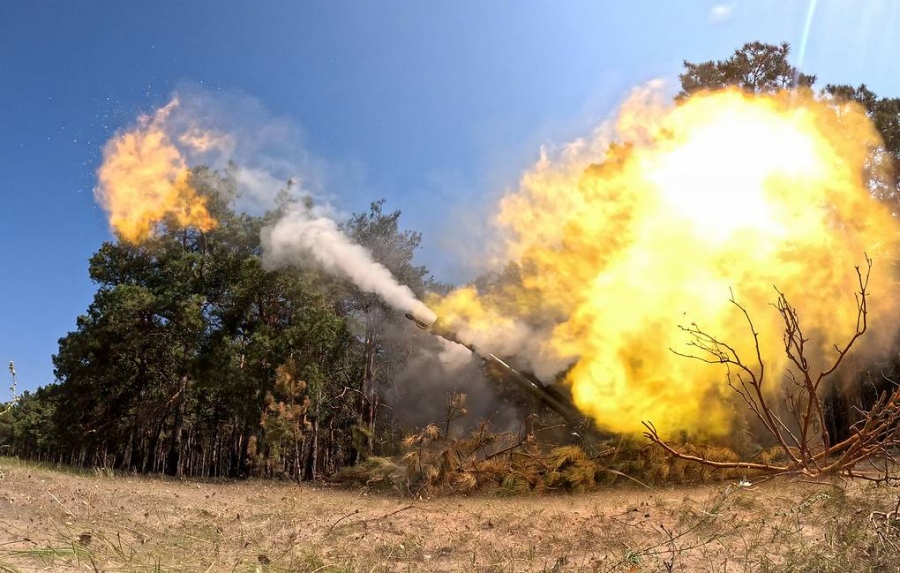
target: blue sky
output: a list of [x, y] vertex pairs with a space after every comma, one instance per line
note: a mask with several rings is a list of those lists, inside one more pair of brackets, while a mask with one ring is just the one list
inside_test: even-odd
[[[561, 143], [584, 134], [610, 113], [631, 87], [661, 76], [674, 84], [682, 62], [724, 58], [746, 41], [791, 42], [797, 64], [809, 7], [807, 1], [663, 2], [548, 1], [362, 2], [235, 1], [7, 0], [0, 2], [0, 308], [0, 361], [16, 360], [21, 390], [53, 381], [51, 356], [95, 292], [87, 276], [87, 259], [111, 234], [92, 193], [104, 141], [165, 101], [179, 85], [246, 95], [303, 134], [298, 143], [336, 172], [352, 173], [333, 192], [341, 209], [364, 211], [370, 201], [383, 197], [404, 212], [404, 225], [424, 232], [423, 259], [443, 281], [464, 279], [468, 263], [453, 251], [459, 222], [470, 214], [473, 224], [537, 157], [541, 143]], [[900, 96], [900, 2], [872, 0], [862, 3], [818, 1], [801, 66], [824, 82], [866, 83], [881, 95]]]

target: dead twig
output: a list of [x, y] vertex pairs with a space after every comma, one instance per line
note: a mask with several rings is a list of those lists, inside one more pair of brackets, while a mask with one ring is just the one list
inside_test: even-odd
[[326, 535], [330, 533], [338, 523], [350, 517], [359, 513], [361, 511], [358, 509], [356, 509], [351, 512], [341, 517], [332, 524], [327, 531]]

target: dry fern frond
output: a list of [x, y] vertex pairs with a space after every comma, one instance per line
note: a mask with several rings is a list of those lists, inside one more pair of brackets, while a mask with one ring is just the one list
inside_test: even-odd
[[453, 475], [451, 482], [451, 484], [455, 490], [465, 493], [473, 492], [479, 485], [478, 479], [471, 472], [461, 472]]
[[423, 430], [422, 434], [425, 438], [429, 440], [434, 441], [438, 439], [442, 436], [442, 432], [440, 428], [434, 424], [430, 424]]
[[531, 485], [528, 479], [523, 475], [517, 472], [514, 472], [507, 475], [502, 482], [502, 488], [509, 493], [522, 495], [531, 491]]
[[568, 464], [572, 464], [582, 462], [588, 459], [586, 452], [579, 446], [575, 445], [568, 445], [555, 448], [550, 452], [551, 465], [553, 469], [558, 470]]

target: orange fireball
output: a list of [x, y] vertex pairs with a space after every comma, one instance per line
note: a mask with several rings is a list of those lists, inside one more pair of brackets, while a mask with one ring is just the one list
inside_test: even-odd
[[[487, 344], [511, 335], [518, 325], [529, 325], [530, 341], [517, 353], [537, 371], [562, 364], [577, 405], [606, 429], [627, 433], [641, 432], [641, 420], [650, 420], [663, 431], [713, 435], [727, 433], [734, 416], [724, 370], [676, 355], [671, 349], [689, 353], [688, 339], [678, 326], [694, 324], [730, 343], [749, 361], [756, 351], [745, 319], [729, 301], [731, 292], [753, 317], [773, 393], [782, 389], [785, 361], [780, 318], [772, 305], [776, 284], [798, 308], [815, 355], [825, 358], [856, 329], [855, 268], [867, 253], [877, 261], [870, 284], [870, 318], [887, 328], [895, 309], [889, 293], [891, 250], [899, 228], [887, 208], [870, 197], [865, 174], [869, 152], [880, 140], [861, 108], [793, 93], [759, 96], [729, 90], [699, 95], [669, 108], [640, 96], [626, 103], [606, 136], [574, 143], [556, 156], [546, 155], [500, 203], [497, 219], [508, 258], [521, 268], [521, 283], [480, 297], [470, 289], [433, 304], [437, 313], [469, 327], [468, 338]], [[598, 150], [616, 140], [605, 158]]]

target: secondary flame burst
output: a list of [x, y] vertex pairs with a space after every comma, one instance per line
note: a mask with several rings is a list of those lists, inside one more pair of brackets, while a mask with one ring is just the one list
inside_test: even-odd
[[[174, 98], [169, 104], [157, 110], [154, 114], [140, 117], [135, 128], [120, 134], [108, 142], [104, 149], [104, 160], [98, 171], [99, 186], [94, 190], [96, 198], [108, 213], [111, 226], [123, 240], [133, 243], [141, 242], [152, 236], [158, 225], [167, 219], [182, 227], [192, 226], [205, 231], [215, 227], [216, 222], [207, 209], [206, 200], [191, 186], [190, 173], [184, 156], [168, 133], [167, 121], [179, 103]], [[183, 146], [194, 147], [202, 151], [215, 143], [213, 134], [193, 130], [177, 139]]]
[[877, 133], [858, 107], [796, 93], [755, 96], [730, 90], [696, 95], [676, 106], [661, 105], [641, 92], [624, 104], [610, 134], [573, 144], [553, 159], [546, 154], [522, 179], [519, 188], [502, 199], [496, 220], [505, 240], [505, 259], [516, 262], [519, 279], [485, 294], [466, 287], [430, 304], [471, 342], [492, 350], [500, 339], [526, 344], [515, 352], [545, 374], [563, 366], [577, 405], [605, 428], [625, 433], [640, 432], [642, 420], [651, 420], [661, 429], [713, 436], [728, 432], [733, 416], [723, 370], [675, 355], [670, 348], [688, 352], [686, 336], [677, 326], [694, 324], [730, 343], [750, 362], [756, 353], [745, 319], [729, 301], [731, 292], [753, 317], [772, 392], [777, 391], [785, 366], [781, 319], [772, 307], [775, 284], [794, 302], [820, 356], [830, 356], [832, 344], [844, 342], [856, 328], [855, 271], [866, 253], [877, 261], [870, 283], [870, 318], [888, 322], [893, 310], [888, 291], [897, 225], [888, 210], [869, 196], [866, 173], [870, 151], [880, 143]]

